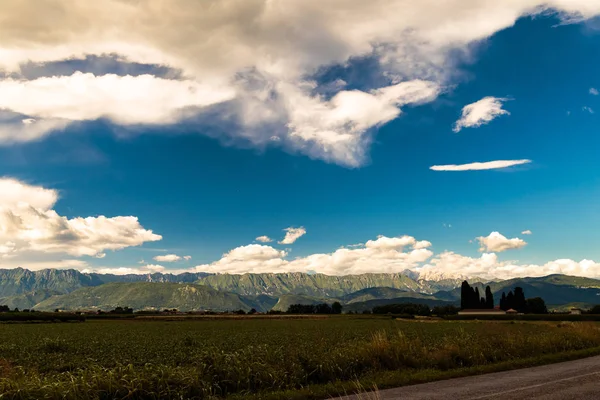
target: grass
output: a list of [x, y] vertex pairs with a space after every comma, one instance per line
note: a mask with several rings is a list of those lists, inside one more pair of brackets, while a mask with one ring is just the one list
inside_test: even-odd
[[0, 333], [0, 391], [2, 399], [207, 399], [211, 398], [298, 399], [323, 398], [373, 388], [383, 388], [431, 380], [512, 368], [600, 353], [600, 328], [595, 322], [442, 321], [426, 323], [377, 318], [339, 316], [319, 319], [257, 319], [221, 320], [217, 319], [170, 321], [97, 320], [78, 324], [3, 324]]

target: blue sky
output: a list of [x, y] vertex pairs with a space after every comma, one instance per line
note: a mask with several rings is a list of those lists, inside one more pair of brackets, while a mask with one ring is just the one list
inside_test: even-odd
[[[598, 277], [600, 273], [600, 262], [598, 201], [600, 193], [598, 120], [600, 80], [600, 33], [595, 10], [566, 6], [562, 14], [512, 10], [522, 17], [497, 23], [499, 28], [446, 44], [428, 33], [419, 41], [410, 35], [372, 46], [371, 51], [337, 52], [342, 44], [323, 40], [326, 51], [303, 36], [288, 39], [305, 53], [300, 61], [275, 50], [268, 54], [297, 69], [292, 78], [258, 58], [251, 67], [225, 66], [243, 81], [232, 96], [210, 64], [176, 63], [169, 53], [149, 60], [116, 46], [113, 57], [101, 45], [97, 54], [58, 56], [49, 60], [38, 57], [57, 44], [38, 43], [18, 68], [5, 64], [6, 76], [0, 85], [23, 85], [11, 98], [0, 98], [0, 104], [8, 113], [5, 130], [13, 133], [16, 121], [32, 118], [18, 127], [25, 130], [48, 121], [49, 126], [33, 133], [32, 141], [1, 130], [0, 175], [11, 180], [7, 192], [21, 185], [25, 203], [37, 189], [55, 190], [58, 198], [36, 207], [65, 218], [135, 216], [140, 221], [124, 226], [112, 220], [101, 226], [90, 219], [85, 227], [69, 222], [61, 229], [41, 225], [11, 232], [7, 218], [0, 239], [7, 243], [0, 267], [74, 267], [85, 271], [128, 272], [203, 270], [214, 272], [274, 272], [294, 270], [330, 273], [399, 272], [407, 268], [430, 274], [501, 277], [559, 272]], [[419, 82], [414, 92], [402, 88], [403, 99], [376, 106], [358, 97], [349, 97], [350, 114], [342, 125], [325, 125], [338, 111], [320, 113], [322, 107], [335, 105], [344, 93], [377, 94], [403, 83]], [[139, 82], [142, 74], [166, 81], [211, 85], [214, 102], [189, 112], [189, 104], [176, 109], [176, 117], [156, 115], [185, 96], [163, 82]], [[54, 83], [49, 98], [26, 83], [77, 75], [90, 73], [91, 77], [66, 84], [77, 87], [83, 103], [67, 113], [61, 108], [62, 94], [72, 89]], [[433, 165], [459, 165], [502, 160], [530, 160], [525, 164], [487, 170], [433, 171]], [[95, 86], [127, 96], [133, 91], [140, 95], [114, 109], [96, 104], [111, 98], [93, 91]], [[490, 121], [476, 118], [456, 133], [453, 129], [465, 107], [473, 103]], [[289, 226], [307, 231], [292, 243], [280, 244]], [[4, 212], [30, 217], [10, 199], [4, 199]], [[493, 115], [480, 100], [491, 97], [501, 115]], [[458, 13], [445, 22], [452, 26], [467, 18]], [[40, 239], [32, 239], [34, 229], [53, 231]], [[418, 48], [396, 55], [388, 46]], [[182, 257], [174, 262], [153, 259], [170, 254]], [[274, 239], [270, 243], [255, 240], [262, 234]], [[319, 97], [317, 108], [304, 104]], [[341, 246], [360, 245], [335, 253]], [[162, 239], [150, 239], [149, 229]], [[118, 83], [101, 80], [112, 75]], [[153, 95], [157, 102], [144, 103]]]

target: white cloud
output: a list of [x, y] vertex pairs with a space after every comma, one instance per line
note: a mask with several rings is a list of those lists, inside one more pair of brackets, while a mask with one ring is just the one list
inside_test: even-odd
[[39, 123], [36, 119], [73, 121], [92, 120], [100, 118], [108, 118], [121, 125], [142, 124], [172, 123], [179, 120], [185, 107], [202, 107], [232, 99], [235, 95], [234, 89], [190, 80], [168, 80], [149, 75], [131, 76], [104, 75], [99, 77], [89, 73], [77, 72], [70, 76], [60, 76], [44, 77], [29, 81], [10, 79], [0, 80], [0, 108], [36, 118], [27, 120], [32, 121], [28, 125]]
[[[0, 82], [0, 106], [19, 114], [19, 123], [0, 128], [0, 143], [35, 140], [74, 121], [107, 117], [117, 124], [166, 124], [193, 119], [208, 105], [221, 104], [218, 110], [211, 109], [210, 120], [240, 123], [240, 129], [230, 129], [223, 134], [256, 146], [274, 145], [347, 166], [359, 166], [366, 161], [374, 129], [399, 115], [402, 105], [433, 100], [456, 74], [455, 54], [471, 55], [473, 44], [513, 25], [519, 17], [541, 14], [555, 7], [564, 21], [575, 22], [600, 14], [600, 3], [587, 0], [537, 0], [499, 1], [462, 0], [413, 2], [405, 0], [350, 0], [325, 2], [314, 0], [281, 3], [266, 0], [181, 2], [158, 0], [148, 2], [49, 0], [42, 3], [5, 0], [1, 5], [4, 23], [0, 27], [0, 67], [19, 74], [21, 64], [60, 61], [92, 55], [115, 54], [124, 61], [163, 65], [181, 71], [182, 79], [177, 81], [147, 76], [124, 76], [79, 74], [41, 78], [30, 81], [5, 79]], [[377, 69], [389, 82], [360, 91], [347, 89], [343, 82], [322, 82], [321, 87], [311, 78], [317, 70], [365, 56], [375, 57], [381, 67]], [[321, 89], [327, 89], [328, 97], [317, 96]]]
[[193, 258], [189, 255], [185, 255], [187, 256], [183, 256], [183, 259], [187, 261], [191, 260]]
[[532, 231], [530, 230], [526, 230], [520, 233], [524, 234], [522, 235], [532, 235]]
[[5, 260], [0, 258], [0, 268], [4, 269], [25, 268], [29, 270], [36, 271], [46, 269], [78, 269], [80, 270], [88, 267], [88, 263], [82, 260], [74, 259], [61, 259], [53, 261], [44, 261], [34, 260], [36, 261], [24, 260], [21, 261], [12, 259]]
[[255, 240], [261, 242], [266, 243], [271, 242], [274, 240], [266, 236], [260, 236], [255, 239]]
[[578, 262], [570, 259], [562, 259], [551, 261], [541, 265], [533, 264], [519, 264], [509, 261], [500, 261], [495, 253], [483, 253], [480, 258], [473, 258], [450, 252], [445, 252], [436, 256], [428, 263], [417, 270], [425, 274], [432, 273], [442, 273], [448, 276], [480, 277], [486, 279], [509, 279], [517, 277], [538, 277], [553, 274], [561, 274], [596, 278], [600, 278], [600, 264], [592, 260], [582, 260]]
[[287, 232], [286, 233], [284, 239], [277, 243], [284, 244], [293, 244], [297, 239], [306, 234], [306, 229], [303, 227], [296, 228], [290, 227], [283, 230]]
[[519, 238], [515, 238], [509, 239], [504, 236], [498, 232], [494, 231], [485, 237], [480, 237], [476, 238], [479, 242], [481, 246], [480, 251], [483, 252], [502, 252], [507, 250], [518, 249], [523, 247], [528, 244], [523, 240]]
[[[355, 248], [342, 248], [328, 254], [313, 254], [306, 257], [297, 258], [291, 261], [285, 259], [288, 253], [275, 249], [270, 246], [254, 244], [237, 248], [223, 255], [221, 259], [213, 263], [196, 266], [195, 271], [223, 273], [300, 272], [316, 271], [322, 273], [333, 275], [356, 274], [371, 272], [400, 272], [408, 268], [414, 268], [431, 257], [432, 253], [428, 248], [431, 244], [427, 241], [418, 241], [414, 238], [407, 236], [396, 238], [380, 236], [375, 240], [370, 240], [363, 246]], [[411, 250], [405, 251], [406, 247]]]
[[501, 160], [485, 162], [478, 162], [466, 164], [456, 165], [435, 165], [430, 167], [431, 170], [438, 171], [457, 171], [480, 170], [485, 170], [506, 168], [519, 165], [530, 163], [533, 161], [526, 159], [521, 160]]
[[591, 114], [594, 114], [595, 112], [592, 108], [588, 106], [584, 106], [583, 108], [582, 106], [582, 110], [587, 112]]
[[153, 264], [149, 264], [142, 267], [89, 267], [80, 271], [86, 273], [111, 274], [118, 275], [141, 274], [164, 273], [170, 272], [160, 265]]
[[589, 92], [590, 94], [595, 96], [599, 95], [599, 91], [595, 88], [593, 88], [593, 87], [589, 89]]
[[502, 102], [508, 100], [505, 98], [498, 98], [489, 96], [463, 107], [461, 117], [455, 124], [453, 131], [458, 133], [462, 128], [471, 127], [479, 127], [490, 122], [498, 116], [511, 114], [502, 108]]
[[175, 254], [166, 254], [168, 255], [156, 256], [153, 259], [158, 262], [174, 262], [178, 261], [182, 259], [182, 257]]
[[101, 256], [105, 250], [119, 250], [127, 247], [138, 246], [148, 241], [161, 240], [161, 236], [143, 228], [135, 216], [120, 216], [109, 218], [104, 216], [67, 218], [59, 215], [53, 208], [58, 199], [58, 191], [32, 185], [9, 178], [0, 178], [0, 251], [4, 254], [21, 254], [25, 252], [60, 253], [75, 256]]

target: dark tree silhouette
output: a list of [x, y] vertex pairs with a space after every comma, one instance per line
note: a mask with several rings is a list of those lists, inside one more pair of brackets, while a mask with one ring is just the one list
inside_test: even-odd
[[450, 305], [446, 305], [448, 306], [437, 306], [433, 307], [432, 311], [431, 311], [433, 315], [441, 316], [452, 315], [456, 315], [460, 310], [460, 308]]
[[392, 304], [373, 307], [372, 314], [405, 314], [410, 315], [429, 316], [431, 313], [429, 306], [423, 304], [405, 303], [400, 304]]
[[595, 305], [589, 310], [588, 311], [589, 314], [600, 314], [600, 305]]
[[526, 304], [527, 312], [535, 314], [547, 314], [548, 312], [546, 305], [543, 299], [539, 297], [534, 297], [536, 298], [530, 298], [526, 300]]
[[513, 291], [509, 291], [508, 295], [506, 297], [506, 304], [507, 310], [510, 309], [515, 309], [515, 297]]
[[333, 315], [334, 314], [341, 314], [342, 312], [342, 306], [340, 302], [334, 302], [331, 307]]
[[500, 301], [500, 309], [506, 311], [508, 309], [506, 305], [507, 299], [506, 301], [506, 296], [505, 292], [502, 292], [502, 295]]
[[486, 289], [485, 297], [482, 297], [478, 287], [471, 287], [467, 281], [463, 281], [461, 288], [461, 309], [484, 309], [488, 308], [493, 309], [494, 303], [493, 295], [489, 286]]
[[518, 311], [523, 313], [527, 312], [527, 304], [524, 293], [523, 289], [520, 287], [515, 287], [514, 292], [514, 306], [513, 308]]
[[471, 288], [467, 281], [466, 280], [462, 282], [461, 289], [461, 309], [468, 309], [470, 305], [471, 292]]
[[486, 300], [486, 308], [489, 309], [493, 309], [494, 307], [494, 299], [493, 294], [489, 285], [486, 288], [486, 294], [485, 292]]
[[473, 300], [473, 308], [481, 308], [481, 296], [478, 287], [475, 287], [475, 296]]

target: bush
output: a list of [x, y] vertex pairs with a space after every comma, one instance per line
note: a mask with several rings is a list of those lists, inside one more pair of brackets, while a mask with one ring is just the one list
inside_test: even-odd
[[372, 311], [374, 315], [375, 314], [406, 314], [424, 316], [428, 316], [432, 313], [428, 306], [423, 304], [402, 303], [400, 304], [392, 304], [374, 307]]

